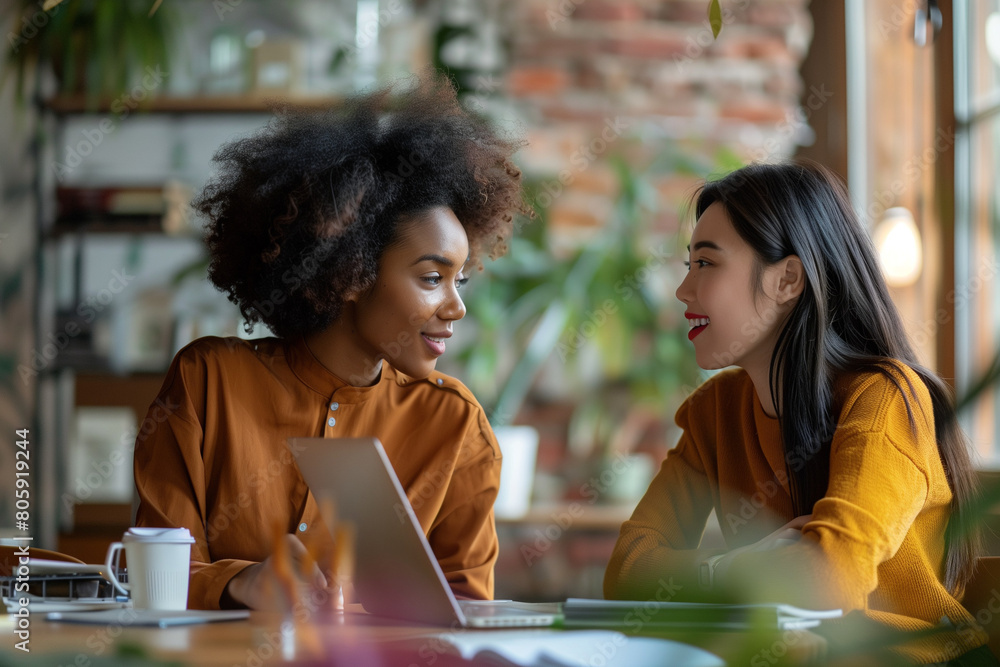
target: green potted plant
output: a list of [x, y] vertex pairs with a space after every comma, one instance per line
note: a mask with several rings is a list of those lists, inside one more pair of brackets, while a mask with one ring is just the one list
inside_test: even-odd
[[[680, 264], [676, 239], [654, 239], [647, 223], [663, 208], [652, 177], [676, 172], [701, 177], [712, 171], [739, 166], [728, 152], [700, 158], [667, 149], [640, 173], [627, 159], [613, 158], [611, 162], [617, 176], [618, 192], [610, 218], [601, 230], [567, 257], [557, 257], [549, 245], [546, 208], [537, 208], [538, 219], [525, 226], [512, 241], [511, 252], [474, 280], [465, 301], [474, 333], [456, 358], [465, 365], [458, 372], [486, 407], [495, 427], [510, 423], [528, 397], [540, 372], [548, 363], [560, 367], [564, 384], [576, 387], [569, 439], [570, 454], [584, 468], [607, 468], [611, 459], [629, 456], [638, 440], [653, 424], [664, 421], [666, 406], [675, 404], [700, 381], [700, 373], [686, 344], [687, 325], [673, 300], [676, 266]], [[531, 194], [538, 184], [527, 183], [529, 200], [538, 201]]]
[[17, 76], [17, 92], [20, 99], [36, 89], [36, 81], [32, 74], [50, 65], [57, 81], [56, 95], [85, 94], [90, 104], [119, 95], [141, 80], [149, 68], [168, 69], [170, 46], [176, 30], [172, 13], [157, 0], [49, 0], [43, 5], [34, 0], [22, 0], [15, 5], [15, 15], [6, 17], [12, 28], [8, 36], [7, 65]]

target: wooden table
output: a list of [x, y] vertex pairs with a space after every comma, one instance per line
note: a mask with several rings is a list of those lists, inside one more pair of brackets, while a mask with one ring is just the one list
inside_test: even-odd
[[[122, 610], [122, 624], [86, 625], [47, 621], [37, 613], [31, 618], [30, 655], [14, 649], [13, 617], [0, 615], [0, 665], [60, 665], [66, 667], [97, 667], [103, 664], [166, 664], [258, 667], [275, 664], [340, 665], [352, 667], [449, 667], [472, 664], [450, 654], [437, 636], [464, 630], [410, 625], [352, 610], [311, 625], [296, 625], [277, 613], [253, 612], [248, 620], [161, 629], [129, 626], [127, 610]], [[779, 633], [765, 637], [738, 632], [689, 634], [674, 638], [709, 649], [733, 664], [802, 664], [825, 651], [825, 641], [812, 633], [800, 631], [793, 634]], [[130, 655], [139, 656], [141, 662], [108, 661]], [[489, 631], [502, 634], [507, 630]]]

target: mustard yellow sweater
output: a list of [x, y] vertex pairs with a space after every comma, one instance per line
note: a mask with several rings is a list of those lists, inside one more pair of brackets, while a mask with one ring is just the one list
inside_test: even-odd
[[[914, 632], [950, 624], [953, 628], [909, 644], [899, 652], [921, 663], [949, 660], [988, 642], [986, 634], [943, 584], [944, 537], [952, 497], [937, 449], [930, 396], [917, 375], [907, 367], [906, 375], [916, 392], [910, 393], [902, 374], [893, 372], [908, 395], [917, 427], [913, 432], [902, 394], [888, 378], [875, 372], [842, 377], [835, 390], [840, 413], [830, 452], [830, 478], [826, 496], [814, 504], [812, 520], [802, 528], [802, 540], [795, 544], [735, 557], [724, 582], [742, 587], [738, 593], [815, 609], [841, 608], [846, 613], [855, 611], [892, 628]], [[698, 548], [710, 512], [715, 508], [729, 550], [756, 542], [794, 518], [778, 420], [765, 415], [750, 378], [741, 368], [717, 373], [689, 397], [675, 415], [682, 436], [621, 532], [605, 576], [604, 589], [607, 598], [646, 599], [671, 579], [685, 591], [698, 591], [697, 566], [703, 559], [720, 551]], [[790, 470], [802, 465], [793, 458], [788, 461]]]

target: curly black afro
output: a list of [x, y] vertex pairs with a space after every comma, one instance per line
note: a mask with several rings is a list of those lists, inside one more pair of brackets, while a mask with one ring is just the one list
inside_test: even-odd
[[213, 157], [220, 170], [193, 204], [208, 219], [207, 242], [211, 257], [209, 279], [240, 308], [250, 332], [256, 322], [263, 322], [280, 338], [323, 331], [339, 317], [345, 299], [373, 286], [382, 252], [393, 241], [400, 218], [438, 206], [451, 207], [469, 237], [472, 264], [480, 266], [483, 254], [495, 259], [506, 252], [515, 213], [529, 213], [521, 192], [520, 172], [510, 159], [522, 142], [501, 137], [485, 120], [464, 112], [449, 81], [426, 76], [351, 98], [335, 108], [319, 112], [296, 109], [281, 110], [269, 124], [251, 136], [224, 145]]

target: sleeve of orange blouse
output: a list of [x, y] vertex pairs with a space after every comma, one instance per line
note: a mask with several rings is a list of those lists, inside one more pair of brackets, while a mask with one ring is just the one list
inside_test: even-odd
[[223, 592], [230, 579], [252, 562], [230, 559], [213, 562], [208, 551], [205, 528], [205, 474], [201, 452], [203, 432], [192, 395], [204, 391], [194, 386], [202, 372], [192, 366], [198, 362], [184, 356], [183, 350], [172, 363], [160, 392], [146, 416], [137, 438], [134, 454], [134, 477], [139, 500], [135, 525], [161, 527], [186, 527], [196, 541], [192, 546], [188, 604], [191, 609], [218, 609]]
[[449, 486], [445, 501], [428, 535], [429, 541], [448, 582], [456, 596], [472, 599], [492, 599], [494, 590], [494, 566], [498, 553], [498, 542], [492, 508], [498, 492], [501, 466], [500, 451], [486, 418], [480, 411], [479, 419], [471, 425]]
[[933, 426], [921, 420], [921, 406], [916, 398], [910, 398], [918, 428], [914, 435], [900, 393], [892, 388], [888, 403], [879, 404], [879, 412], [886, 414], [884, 430], [866, 431], [838, 428], [831, 446], [830, 474], [827, 494], [814, 505], [811, 521], [802, 527], [803, 539], [797, 544], [767, 552], [745, 554], [735, 558], [726, 575], [727, 581], [752, 581], [764, 591], [779, 592], [782, 600], [812, 608], [842, 608], [845, 612], [867, 608], [868, 596], [878, 585], [878, 567], [895, 555], [924, 504], [928, 493], [928, 479], [919, 462], [923, 456], [937, 456]]
[[607, 599], [680, 599], [700, 596], [697, 575], [700, 561], [720, 551], [697, 548], [713, 505], [711, 486], [688, 428], [689, 405], [686, 401], [677, 412], [675, 421], [684, 431], [678, 444], [668, 453], [659, 471], [628, 521], [624, 523], [605, 574], [604, 593]]

